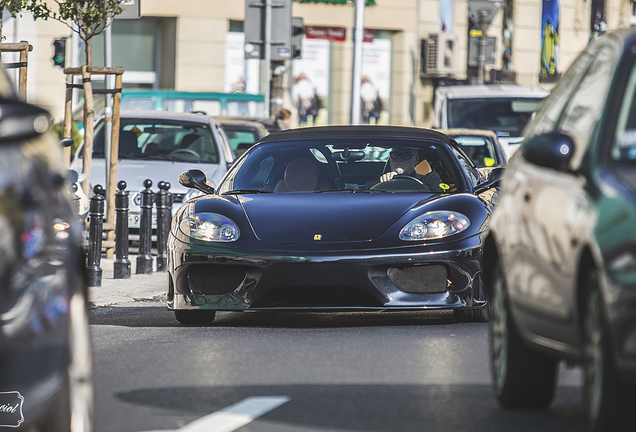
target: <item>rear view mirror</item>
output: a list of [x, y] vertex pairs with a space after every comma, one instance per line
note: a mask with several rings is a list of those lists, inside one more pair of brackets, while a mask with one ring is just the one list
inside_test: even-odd
[[332, 158], [336, 161], [346, 162], [353, 161], [358, 161], [363, 159], [365, 155], [364, 151], [351, 151], [348, 149], [343, 150], [345, 151], [340, 152], [336, 152], [332, 154]]
[[505, 168], [501, 167], [498, 167], [491, 169], [487, 176], [486, 181], [478, 185], [475, 189], [474, 193], [479, 194], [489, 189], [500, 186], [504, 176]]
[[61, 147], [70, 147], [74, 144], [74, 140], [72, 138], [66, 137], [59, 140], [58, 143]]
[[524, 158], [531, 163], [544, 167], [556, 169], [562, 171], [567, 171], [569, 163], [572, 157], [574, 150], [574, 142], [570, 136], [558, 133], [550, 133], [534, 136], [522, 143], [520, 150]]
[[50, 115], [46, 110], [24, 102], [7, 99], [0, 99], [0, 142], [13, 141], [19, 139], [29, 138], [43, 133], [47, 131], [49, 126]]
[[214, 192], [214, 188], [207, 185], [207, 181], [205, 173], [200, 170], [193, 169], [182, 173], [179, 177], [179, 183], [185, 187], [192, 188], [199, 190], [207, 194], [210, 194]]

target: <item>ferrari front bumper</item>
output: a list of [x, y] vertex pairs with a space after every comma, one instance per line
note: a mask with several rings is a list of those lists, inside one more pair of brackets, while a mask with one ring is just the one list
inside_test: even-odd
[[324, 311], [399, 310], [479, 308], [487, 306], [481, 283], [482, 246], [478, 235], [452, 244], [453, 248], [429, 247], [407, 247], [389, 251], [359, 251], [344, 253], [327, 253], [306, 255], [257, 252], [224, 253], [217, 249], [212, 253], [199, 246], [195, 248], [185, 243], [172, 244], [169, 260], [170, 285], [168, 295], [169, 309], [249, 310], [301, 310]]

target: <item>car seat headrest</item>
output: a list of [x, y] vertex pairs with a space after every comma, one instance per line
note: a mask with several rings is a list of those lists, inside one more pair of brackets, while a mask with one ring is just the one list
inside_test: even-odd
[[285, 171], [284, 177], [285, 185], [288, 191], [311, 191], [316, 190], [319, 180], [319, 172], [315, 163], [309, 159], [303, 158], [301, 159], [295, 159], [290, 162]]

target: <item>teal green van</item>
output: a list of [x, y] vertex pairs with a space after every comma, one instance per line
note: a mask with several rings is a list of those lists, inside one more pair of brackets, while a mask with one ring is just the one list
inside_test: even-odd
[[[260, 95], [240, 93], [198, 92], [193, 92], [170, 90], [122, 90], [120, 110], [151, 110], [181, 112], [198, 112], [213, 116], [250, 117], [264, 118], [265, 112], [264, 96]], [[103, 115], [105, 104], [105, 99], [103, 95], [95, 95], [95, 119]], [[75, 111], [73, 117], [79, 128], [82, 129], [83, 109], [82, 102]]]
[[264, 117], [264, 96], [240, 93], [190, 92], [170, 90], [135, 90], [135, 91], [122, 91], [121, 110], [156, 110], [178, 112], [200, 112], [214, 116]]

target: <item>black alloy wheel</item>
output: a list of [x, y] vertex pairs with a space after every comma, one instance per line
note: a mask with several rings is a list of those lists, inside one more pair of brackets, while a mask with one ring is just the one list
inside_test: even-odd
[[633, 430], [633, 423], [629, 428], [626, 422], [633, 409], [636, 398], [627, 391], [621, 383], [612, 361], [610, 344], [604, 323], [603, 310], [603, 302], [598, 283], [598, 271], [592, 270], [585, 279], [587, 283], [583, 321], [584, 344], [583, 348], [584, 358], [584, 395], [588, 416], [589, 428], [591, 432]]
[[545, 408], [550, 405], [554, 396], [556, 381], [556, 360], [527, 347], [516, 329], [512, 316], [509, 314], [506, 283], [500, 261], [496, 262], [493, 277], [490, 331], [490, 357], [491, 369], [496, 396], [501, 406], [505, 408]]

